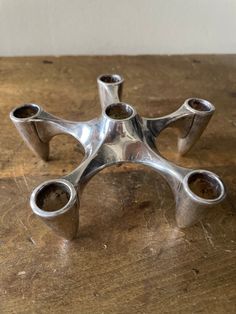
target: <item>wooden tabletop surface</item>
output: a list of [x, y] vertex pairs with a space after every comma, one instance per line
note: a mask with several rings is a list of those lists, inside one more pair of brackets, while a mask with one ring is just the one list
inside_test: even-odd
[[[0, 137], [1, 141], [0, 163], [0, 313], [183, 313], [236, 313], [236, 88], [236, 55], [226, 56], [170, 56], [58, 57], [0, 58]], [[193, 227], [182, 230], [177, 228], [174, 219], [174, 198], [166, 182], [154, 171], [138, 165], [124, 165], [105, 169], [93, 178], [84, 191], [80, 209], [80, 237], [71, 243], [57, 236], [32, 214], [28, 200], [33, 187], [48, 179], [60, 177], [73, 170], [83, 158], [76, 140], [66, 136], [59, 136], [52, 139], [50, 161], [46, 163], [33, 156], [21, 139], [9, 119], [9, 110], [23, 103], [33, 102], [41, 105], [49, 112], [70, 120], [87, 120], [99, 116], [100, 110], [95, 77], [105, 72], [122, 74], [125, 78], [124, 101], [133, 105], [142, 116], [155, 117], [175, 111], [188, 97], [198, 97], [210, 100], [216, 107], [216, 112], [208, 127], [197, 144], [186, 156], [179, 158], [176, 152], [176, 134], [168, 129], [162, 134], [157, 144], [162, 154], [171, 161], [186, 167], [211, 170], [221, 176], [228, 188], [228, 196], [223, 204], [211, 209], [207, 217]]]

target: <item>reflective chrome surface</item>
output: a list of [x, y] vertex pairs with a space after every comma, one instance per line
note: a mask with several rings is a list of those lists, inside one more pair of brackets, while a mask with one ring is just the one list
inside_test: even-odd
[[85, 157], [79, 166], [71, 173], [60, 179], [47, 181], [38, 186], [33, 192], [30, 199], [30, 204], [33, 211], [38, 216], [58, 234], [68, 239], [76, 237], [78, 233], [79, 219], [79, 201], [84, 187], [91, 177], [101, 170], [108, 166], [127, 162], [142, 164], [150, 167], [162, 175], [171, 187], [176, 200], [176, 217], [177, 225], [182, 228], [192, 225], [201, 219], [207, 208], [222, 201], [225, 196], [225, 187], [217, 175], [209, 171], [188, 169], [175, 165], [160, 155], [155, 144], [156, 139], [164, 128], [170, 127], [177, 128], [179, 132], [178, 145], [179, 154], [185, 154], [196, 142], [207, 125], [216, 108], [209, 102], [201, 99], [187, 99], [178, 110], [164, 117], [151, 119], [140, 117], [134, 107], [121, 101], [122, 89], [124, 80], [119, 74], [112, 75], [108, 74], [99, 76], [97, 80], [102, 110], [100, 117], [86, 122], [76, 122], [63, 120], [44, 111], [40, 106], [33, 104], [27, 104], [15, 109], [10, 113], [10, 117], [22, 137], [35, 154], [45, 160], [49, 158], [49, 142], [54, 135], [61, 134], [69, 134], [79, 141], [85, 152]]

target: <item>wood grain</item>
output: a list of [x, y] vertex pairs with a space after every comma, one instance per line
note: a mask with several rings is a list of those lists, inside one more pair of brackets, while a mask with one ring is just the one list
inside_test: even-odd
[[[207, 56], [71, 57], [0, 58], [0, 115], [1, 119], [0, 182], [0, 313], [202, 313], [236, 313], [236, 307], [236, 156], [236, 56]], [[212, 209], [207, 217], [192, 228], [181, 230], [176, 227], [174, 219], [174, 199], [168, 186], [157, 174], [145, 167], [134, 165], [107, 168], [92, 179], [84, 191], [80, 211], [81, 219], [80, 236], [76, 241], [68, 242], [58, 237], [31, 213], [28, 202], [32, 188], [44, 180], [59, 177], [73, 170], [82, 158], [80, 148], [72, 138], [64, 136], [54, 138], [51, 147], [51, 158], [48, 163], [38, 160], [25, 146], [8, 118], [9, 111], [21, 103], [34, 102], [40, 104], [49, 112], [70, 120], [87, 120], [99, 115], [100, 109], [96, 86], [96, 76], [105, 72], [120, 73], [125, 77], [124, 101], [134, 105], [141, 115], [152, 117], [163, 115], [175, 110], [188, 97], [202, 97], [214, 103], [217, 110], [209, 126], [200, 140], [190, 153], [181, 159], [176, 154], [176, 135], [168, 129], [161, 136], [157, 144], [164, 156], [180, 165], [192, 168], [204, 168], [215, 172], [222, 177], [228, 189], [228, 196], [223, 204]]]

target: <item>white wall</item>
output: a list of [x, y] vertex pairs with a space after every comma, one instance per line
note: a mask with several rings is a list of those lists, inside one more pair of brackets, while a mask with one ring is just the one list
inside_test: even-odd
[[0, 56], [38, 55], [89, 54], [168, 54], [203, 53], [236, 53], [236, 0], [0, 0]]

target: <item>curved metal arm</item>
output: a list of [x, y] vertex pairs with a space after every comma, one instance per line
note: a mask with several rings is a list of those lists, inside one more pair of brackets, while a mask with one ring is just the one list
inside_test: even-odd
[[196, 142], [199, 138], [209, 122], [216, 108], [209, 102], [205, 100], [195, 98], [191, 98], [186, 100], [182, 106], [175, 112], [163, 117], [151, 119], [147, 118], [143, 118], [147, 129], [149, 130], [154, 137], [158, 137], [162, 130], [168, 127], [172, 127], [178, 129], [179, 133], [178, 138], [178, 152], [182, 155], [188, 152], [191, 148]]
[[96, 127], [97, 118], [91, 121], [83, 122], [77, 122], [64, 120], [50, 114], [44, 111], [39, 105], [33, 104], [26, 104], [22, 106], [14, 109], [10, 112], [10, 118], [15, 125], [18, 131], [26, 143], [33, 152], [41, 158], [48, 161], [49, 155], [49, 143], [52, 138], [57, 135], [62, 134], [68, 134], [72, 136], [80, 142], [84, 149], [86, 155], [91, 149], [91, 138]]
[[186, 227], [198, 221], [202, 216], [206, 208], [222, 201], [225, 195], [225, 189], [223, 183], [214, 173], [204, 170], [193, 170], [177, 166], [165, 159], [153, 150], [155, 136], [156, 138], [165, 127], [176, 127], [179, 131], [179, 153], [185, 153], [195, 142], [202, 133], [214, 111], [214, 106], [205, 100], [195, 99], [189, 99], [175, 112], [165, 117], [154, 119], [141, 118], [132, 106], [120, 102], [123, 80], [119, 75], [103, 75], [98, 78], [98, 83], [102, 109], [102, 115], [97, 119], [81, 123], [62, 120], [45, 112], [37, 105], [31, 104], [20, 107], [12, 111], [10, 116], [23, 138], [33, 151], [45, 160], [48, 156], [49, 147], [48, 143], [53, 136], [63, 133], [71, 135], [81, 143], [85, 151], [85, 157], [79, 166], [71, 173], [60, 179], [47, 181], [38, 186], [32, 193], [30, 203], [33, 211], [60, 235], [68, 239], [77, 236], [79, 224], [79, 209], [80, 199], [84, 188], [91, 178], [99, 171], [113, 164], [130, 163], [142, 164], [150, 167], [159, 173], [166, 179], [172, 190], [176, 201], [176, 220], [179, 227]]

